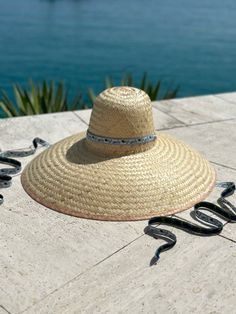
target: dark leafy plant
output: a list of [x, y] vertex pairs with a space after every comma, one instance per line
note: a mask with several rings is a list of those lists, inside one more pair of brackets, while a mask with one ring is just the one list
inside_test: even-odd
[[81, 94], [75, 97], [73, 101], [69, 102], [67, 92], [64, 84], [61, 80], [57, 85], [52, 81], [48, 83], [45, 79], [41, 84], [37, 84], [30, 80], [29, 85], [29, 90], [21, 88], [18, 84], [13, 84], [13, 89], [15, 98], [15, 102], [12, 102], [4, 90], [0, 90], [0, 108], [2, 109], [6, 116], [11, 117], [25, 115], [32, 115], [46, 113], [58, 112], [63, 111], [74, 110], [85, 107]]
[[[31, 115], [65, 111], [88, 108], [92, 106], [96, 96], [96, 95], [91, 87], [88, 91], [88, 102], [85, 103], [82, 97], [82, 94], [78, 94], [73, 101], [69, 101], [68, 97], [68, 93], [63, 82], [56, 83], [52, 81], [48, 82], [45, 79], [41, 84], [37, 84], [31, 80], [30, 80], [28, 89], [24, 89], [17, 84], [13, 85], [15, 100], [11, 101], [7, 94], [4, 90], [0, 90], [0, 107], [7, 117], [11, 117], [25, 115]], [[175, 98], [179, 90], [179, 86], [174, 88], [169, 87], [162, 93], [162, 81], [158, 80], [155, 84], [151, 83], [148, 79], [147, 73], [144, 74], [139, 84], [135, 84], [131, 74], [125, 74], [121, 80], [120, 85], [125, 86], [132, 86], [137, 87], [145, 91], [149, 96], [152, 101], [159, 99], [166, 99]], [[105, 81], [105, 88], [109, 88], [115, 86], [112, 77], [107, 77]]]
[[[134, 81], [132, 74], [129, 74], [129, 73], [124, 75], [120, 82], [121, 87], [122, 86], [131, 86], [139, 88], [145, 91], [149, 96], [152, 101], [157, 100], [162, 100], [174, 98], [177, 96], [179, 90], [179, 86], [175, 87], [176, 88], [171, 88], [171, 86], [166, 89], [164, 93], [162, 91], [162, 86], [163, 84], [161, 80], [159, 80], [155, 83], [151, 83], [148, 77], [147, 73], [144, 73], [139, 84], [135, 84]], [[109, 88], [115, 86], [112, 77], [107, 77], [105, 80], [105, 88]], [[95, 100], [96, 96], [95, 92], [90, 88], [88, 91], [88, 97], [91, 104], [93, 104], [94, 100]]]

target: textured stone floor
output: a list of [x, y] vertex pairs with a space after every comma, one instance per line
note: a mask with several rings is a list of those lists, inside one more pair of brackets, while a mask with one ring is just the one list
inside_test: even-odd
[[[134, 222], [105, 222], [80, 219], [61, 214], [46, 208], [32, 200], [23, 190], [20, 183], [20, 176], [15, 176], [12, 187], [1, 191], [5, 197], [5, 202], [0, 208], [0, 314], [13, 313], [140, 313], [202, 313], [207, 314], [236, 313], [236, 224], [225, 223], [224, 231], [219, 236], [209, 237], [198, 237], [179, 230], [173, 230], [179, 239], [174, 249], [164, 253], [156, 266], [149, 267], [149, 262], [161, 240], [152, 239], [143, 232], [148, 221]], [[236, 93], [230, 93], [158, 102], [153, 102], [153, 110], [156, 129], [169, 133], [190, 144], [204, 154], [216, 168], [219, 180], [225, 181], [232, 180], [236, 181]], [[0, 150], [28, 147], [35, 135], [52, 143], [71, 134], [86, 130], [91, 110], [80, 111], [0, 120]], [[215, 201], [221, 190], [216, 188], [208, 199]], [[178, 215], [191, 220], [188, 210]], [[23, 166], [33, 157], [21, 158]], [[236, 204], [236, 195], [232, 199]]]

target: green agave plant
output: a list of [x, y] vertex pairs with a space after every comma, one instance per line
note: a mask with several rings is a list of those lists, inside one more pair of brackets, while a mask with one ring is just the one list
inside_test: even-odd
[[[159, 80], [154, 84], [149, 81], [146, 71], [143, 75], [139, 84], [135, 84], [133, 79], [132, 74], [125, 74], [121, 80], [120, 85], [123, 86], [131, 86], [139, 88], [145, 91], [149, 96], [151, 100], [151, 101], [158, 100], [162, 100], [174, 98], [177, 96], [179, 90], [179, 86], [178, 86], [173, 89], [170, 86], [163, 94], [161, 90], [162, 85], [162, 81], [160, 80]], [[96, 97], [96, 95], [91, 87], [88, 91], [88, 97], [91, 105], [94, 101]], [[112, 77], [107, 77], [105, 81], [105, 88], [109, 88], [115, 86]]]
[[[17, 84], [12, 85], [16, 101], [12, 102], [4, 90], [0, 90], [0, 108], [6, 116], [11, 117], [25, 115], [31, 115], [65, 111], [88, 108], [92, 106], [96, 97], [94, 91], [90, 88], [88, 91], [88, 103], [84, 102], [81, 94], [77, 95], [71, 103], [68, 99], [68, 94], [65, 86], [62, 81], [56, 84], [52, 81], [48, 82], [45, 79], [41, 84], [37, 84], [31, 80], [29, 82], [29, 89], [24, 89]], [[125, 74], [121, 80], [120, 85], [125, 86], [132, 86], [137, 87], [145, 91], [149, 96], [152, 101], [159, 99], [166, 99], [175, 98], [179, 90], [179, 86], [173, 89], [169, 87], [164, 93], [161, 90], [163, 85], [161, 80], [159, 80], [154, 84], [149, 81], [146, 73], [145, 72], [139, 84], [135, 84], [131, 74]], [[115, 86], [111, 77], [105, 79], [105, 88], [109, 88]]]
[[52, 81], [48, 83], [45, 79], [41, 84], [37, 84], [30, 80], [29, 84], [30, 90], [23, 89], [19, 85], [15, 84], [13, 86], [14, 94], [15, 98], [15, 102], [12, 102], [4, 90], [0, 90], [0, 108], [2, 109], [6, 116], [11, 117], [23, 115], [32, 115], [46, 113], [58, 112], [62, 111], [75, 110], [79, 108], [84, 108], [85, 106], [82, 99], [82, 95], [80, 94], [71, 102], [69, 102], [67, 92], [64, 84], [61, 80], [57, 85]]

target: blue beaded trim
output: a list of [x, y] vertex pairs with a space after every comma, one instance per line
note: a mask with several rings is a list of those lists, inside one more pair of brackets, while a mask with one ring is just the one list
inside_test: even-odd
[[155, 140], [156, 139], [156, 135], [154, 134], [150, 134], [142, 137], [134, 138], [112, 138], [100, 136], [94, 134], [88, 131], [87, 130], [87, 135], [86, 137], [87, 139], [98, 143], [116, 145], [127, 145], [142, 144], [150, 142]]

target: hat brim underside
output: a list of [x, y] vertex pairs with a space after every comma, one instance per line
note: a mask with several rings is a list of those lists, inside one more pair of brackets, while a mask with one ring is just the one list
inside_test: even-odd
[[176, 213], [187, 209], [208, 196], [214, 186], [216, 178], [215, 170], [205, 158], [187, 145], [166, 134], [157, 132], [157, 139], [155, 145], [147, 151], [131, 155], [114, 158], [108, 158], [100, 157], [88, 151], [85, 145], [85, 133], [83, 132], [62, 140], [40, 154], [28, 164], [21, 176], [22, 185], [27, 193], [34, 199], [45, 206], [57, 211], [67, 214], [83, 218], [120, 221], [137, 220], [147, 219], [153, 216], [164, 216]]

